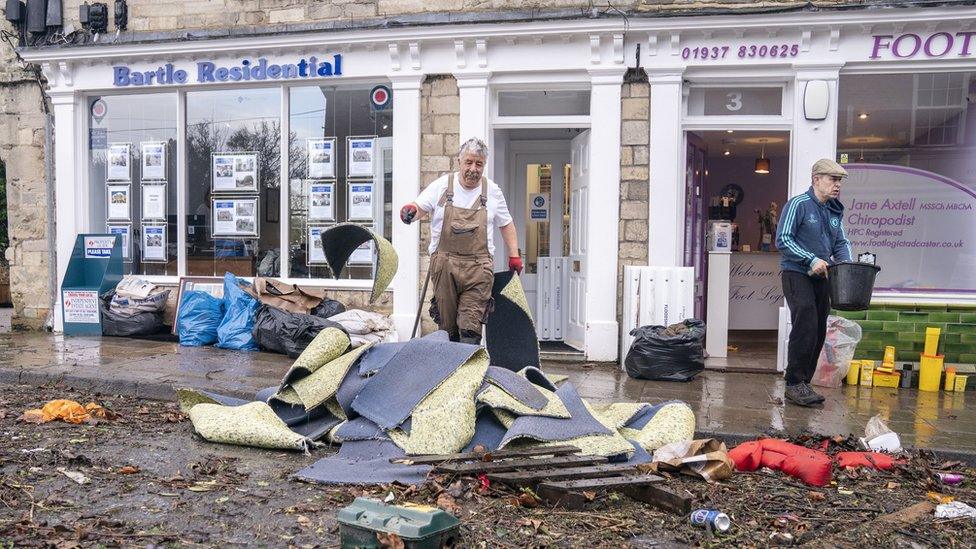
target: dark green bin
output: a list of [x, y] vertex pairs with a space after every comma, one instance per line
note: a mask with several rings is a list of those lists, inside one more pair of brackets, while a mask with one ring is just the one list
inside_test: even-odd
[[338, 514], [339, 530], [342, 549], [378, 549], [380, 545], [376, 533], [395, 534], [403, 540], [406, 549], [437, 549], [458, 547], [459, 521], [456, 517], [435, 507], [411, 507], [387, 505], [375, 499], [358, 497], [348, 506], [340, 510]]

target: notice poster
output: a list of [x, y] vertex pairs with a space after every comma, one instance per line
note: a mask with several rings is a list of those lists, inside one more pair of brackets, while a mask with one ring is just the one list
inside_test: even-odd
[[228, 192], [257, 192], [258, 163], [257, 158], [257, 153], [215, 153], [212, 157], [212, 189], [215, 193]]
[[308, 216], [309, 221], [333, 221], [335, 218], [334, 197], [334, 191], [335, 187], [334, 183], [310, 182], [309, 187], [308, 205], [309, 203]]
[[322, 245], [321, 236], [329, 227], [320, 225], [309, 225], [307, 229], [307, 265], [322, 265], [327, 263]]
[[217, 199], [213, 201], [213, 236], [242, 237], [253, 237], [258, 236], [257, 227], [257, 198], [240, 198], [238, 199]]
[[849, 176], [839, 199], [845, 206], [843, 226], [855, 257], [864, 252], [876, 254], [877, 264], [882, 267], [875, 282], [875, 291], [937, 290], [942, 291], [971, 291], [976, 285], [976, 188], [966, 162], [944, 162], [938, 166], [946, 175], [911, 167], [864, 163], [845, 164]]
[[358, 183], [349, 183], [348, 202], [348, 221], [373, 221], [373, 194], [374, 184], [371, 182], [360, 182]]
[[164, 225], [155, 226], [151, 225], [144, 225], [142, 241], [143, 247], [143, 253], [142, 258], [144, 262], [166, 262], [167, 258], [166, 247], [167, 249], [166, 226]]
[[107, 187], [107, 197], [106, 218], [110, 221], [131, 221], [131, 186], [128, 184], [109, 184]]
[[149, 142], [141, 144], [142, 154], [142, 162], [141, 171], [143, 180], [166, 180], [166, 144], [162, 142]]
[[327, 179], [335, 177], [335, 138], [328, 139], [308, 139], [307, 144], [308, 162], [307, 177], [311, 179]]
[[62, 290], [62, 299], [64, 318], [64, 322], [79, 323], [90, 323], [95, 324], [99, 322], [99, 301], [98, 292], [93, 290]]
[[167, 185], [164, 183], [144, 184], [142, 186], [142, 219], [145, 221], [149, 220], [156, 221], [166, 221], [166, 211]]
[[109, 145], [107, 163], [107, 180], [112, 181], [131, 181], [131, 156], [129, 143], [113, 143]]
[[[373, 256], [374, 242], [371, 238], [359, 246], [352, 252], [347, 262], [350, 265], [372, 265], [373, 261]], [[372, 229], [372, 227], [368, 227], [367, 228]]]
[[367, 137], [365, 138], [348, 138], [347, 165], [347, 176], [351, 178], [361, 178], [366, 177], [371, 179], [374, 175], [374, 169], [373, 165], [374, 159], [375, 137]]
[[121, 237], [122, 257], [125, 261], [131, 260], [131, 242], [130, 238], [131, 234], [131, 225], [127, 224], [123, 224], [119, 225], [107, 225], [107, 233]]

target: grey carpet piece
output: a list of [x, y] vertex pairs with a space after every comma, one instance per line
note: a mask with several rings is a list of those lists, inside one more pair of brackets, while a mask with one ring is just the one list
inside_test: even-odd
[[510, 395], [526, 406], [535, 410], [540, 410], [548, 404], [548, 399], [525, 378], [510, 370], [494, 366], [489, 366], [486, 376], [486, 380], [490, 380]]
[[347, 372], [338, 389], [335, 398], [348, 419], [354, 419], [360, 416], [352, 409], [352, 404], [355, 398], [369, 382], [371, 378], [360, 375], [359, 369], [354, 365]]
[[387, 365], [392, 358], [405, 346], [407, 342], [399, 342], [395, 343], [380, 343], [375, 345], [365, 352], [359, 362], [359, 371], [360, 375], [365, 376], [373, 374], [377, 372]]
[[292, 405], [273, 399], [267, 402], [278, 417], [293, 431], [310, 439], [318, 441], [331, 429], [343, 421], [337, 417], [325, 406], [319, 406], [307, 412], [302, 405]]
[[361, 415], [373, 421], [385, 430], [396, 428], [406, 419], [420, 402], [474, 354], [480, 347], [473, 345], [441, 341], [437, 338], [425, 337], [410, 341], [374, 376], [353, 401], [352, 408]]
[[610, 435], [615, 434], [594, 418], [585, 407], [575, 387], [571, 383], [566, 383], [555, 392], [560, 398], [572, 416], [564, 419], [539, 416], [519, 416], [512, 424], [502, 442], [502, 446], [515, 439], [524, 438], [542, 441], [561, 441], [591, 435]]
[[529, 381], [534, 384], [554, 392], [558, 389], [556, 386], [542, 371], [542, 370], [536, 367], [526, 367], [519, 372]]
[[492, 294], [494, 301], [494, 309], [488, 316], [485, 328], [486, 332], [485, 345], [490, 356], [492, 365], [509, 369], [516, 372], [527, 366], [540, 366], [540, 350], [535, 327], [521, 282], [512, 271], [495, 273]]
[[663, 403], [651, 406], [646, 406], [643, 408], [628, 421], [623, 427], [638, 430], [643, 429], [652, 418], [665, 406], [671, 404], [684, 404], [680, 401], [672, 400]]
[[425, 482], [432, 467], [421, 465], [410, 465], [389, 463], [391, 458], [404, 457], [406, 453], [390, 441], [357, 441], [342, 444], [339, 454], [321, 459], [296, 473], [293, 477], [304, 481], [325, 484], [375, 485], [395, 482], [406, 485], [419, 485]]
[[338, 428], [334, 435], [335, 440], [342, 443], [344, 447], [347, 442], [371, 440], [390, 440], [388, 435], [374, 423], [363, 417], [360, 417], [355, 419], [347, 421]]
[[278, 392], [279, 386], [273, 386], [262, 389], [257, 392], [255, 396], [255, 400], [266, 402], [273, 396]]
[[252, 401], [219, 394], [199, 389], [191, 389], [194, 391], [202, 395], [211, 399], [220, 404], [228, 406], [238, 406], [250, 403]]
[[646, 451], [640, 444], [632, 440], [628, 439], [628, 441], [634, 446], [634, 454], [628, 459], [623, 455], [612, 457], [608, 460], [612, 463], [624, 463], [635, 466], [653, 461], [651, 454]]
[[477, 415], [475, 429], [475, 435], [469, 443], [463, 450], [463, 452], [472, 452], [476, 446], [480, 445], [489, 451], [496, 450], [499, 446], [506, 433], [506, 429], [497, 419], [489, 407], [484, 406], [479, 409]]

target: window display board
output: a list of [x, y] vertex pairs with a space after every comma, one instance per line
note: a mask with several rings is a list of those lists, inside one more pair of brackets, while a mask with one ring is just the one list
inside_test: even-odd
[[131, 221], [131, 186], [128, 182], [123, 184], [106, 184], [107, 194], [106, 220], [110, 221]]
[[143, 225], [142, 230], [142, 261], [148, 263], [167, 262], [167, 225]]
[[212, 237], [258, 237], [258, 197], [242, 198], [228, 198], [214, 199], [212, 211], [213, 219]]
[[[223, 299], [223, 277], [181, 277], [179, 283], [176, 310], [179, 311], [184, 294], [189, 291], [199, 291], [207, 293], [218, 299]], [[171, 333], [176, 334], [178, 326], [175, 319]], [[176, 319], [178, 320], [179, 316], [178, 313]]]
[[144, 182], [142, 185], [141, 202], [142, 202], [141, 215], [142, 221], [166, 221], [167, 183], [148, 183]]
[[110, 143], [108, 148], [107, 163], [107, 175], [106, 179], [109, 181], [131, 181], [131, 145], [128, 143]]
[[308, 221], [335, 221], [335, 182], [311, 181], [308, 184]]
[[108, 233], [112, 235], [116, 235], [121, 237], [121, 241], [122, 257], [124, 261], [129, 261], [132, 259], [131, 248], [131, 224], [108, 224], [106, 228]]
[[321, 265], [327, 265], [326, 257], [321, 242], [321, 235], [331, 227], [329, 225], [313, 224], [309, 224], [306, 231], [307, 237], [307, 248], [306, 263], [308, 266]]
[[352, 182], [348, 183], [348, 198], [347, 217], [348, 221], [373, 221], [374, 209], [374, 184], [371, 180], [361, 182]]
[[152, 181], [150, 180], [162, 181], [166, 181], [167, 154], [165, 142], [143, 142], [141, 145], [142, 158], [141, 156], [141, 178], [145, 181]]
[[310, 179], [330, 179], [336, 177], [335, 164], [335, 152], [336, 138], [315, 139], [308, 139], [306, 142], [308, 158], [307, 163], [307, 177]]
[[258, 192], [258, 152], [229, 152], [227, 153], [212, 153], [212, 191], [217, 194], [224, 193]]
[[365, 137], [347, 137], [347, 177], [352, 178], [374, 178], [375, 144], [376, 136], [367, 136]]

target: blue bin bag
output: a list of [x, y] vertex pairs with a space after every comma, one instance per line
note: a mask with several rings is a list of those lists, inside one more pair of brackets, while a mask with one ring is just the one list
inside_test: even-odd
[[188, 291], [184, 293], [178, 313], [177, 320], [178, 335], [181, 345], [188, 346], [205, 346], [215, 344], [218, 340], [218, 328], [224, 316], [224, 304], [222, 300], [202, 291]]
[[259, 347], [253, 338], [252, 332], [254, 327], [256, 313], [260, 305], [258, 301], [243, 291], [239, 285], [237, 277], [230, 273], [226, 273], [224, 277], [224, 303], [225, 313], [217, 331], [218, 339], [217, 347], [227, 349], [235, 350], [258, 351]]

